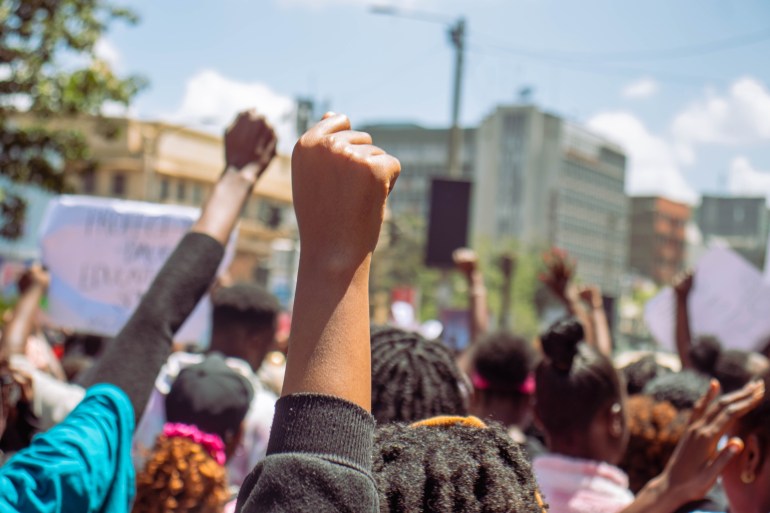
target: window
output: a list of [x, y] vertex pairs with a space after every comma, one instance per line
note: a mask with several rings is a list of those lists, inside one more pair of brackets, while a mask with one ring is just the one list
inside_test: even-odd
[[194, 204], [198, 205], [202, 203], [202, 198], [203, 194], [202, 187], [200, 184], [194, 184], [192, 188], [192, 200]]
[[168, 199], [170, 186], [169, 181], [167, 178], [163, 178], [160, 183], [160, 200], [164, 200]]
[[111, 190], [113, 196], [125, 196], [126, 192], [126, 175], [122, 172], [117, 172], [112, 175], [112, 192]]
[[82, 189], [85, 194], [94, 194], [96, 190], [96, 175], [95, 170], [91, 168], [83, 172], [81, 176]]
[[177, 182], [176, 195], [176, 197], [178, 201], [182, 202], [185, 200], [186, 194], [186, 183], [181, 180]]

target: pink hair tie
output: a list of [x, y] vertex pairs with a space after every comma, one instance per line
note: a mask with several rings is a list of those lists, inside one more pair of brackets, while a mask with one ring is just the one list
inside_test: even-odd
[[533, 395], [536, 390], [536, 383], [534, 375], [530, 373], [525, 380], [519, 387], [519, 392], [526, 395]]
[[489, 389], [491, 385], [487, 379], [482, 376], [477, 372], [474, 372], [472, 376], [472, 383], [476, 390], [485, 390]]
[[220, 466], [226, 463], [225, 445], [221, 438], [216, 434], [204, 433], [195, 426], [186, 424], [176, 423], [166, 423], [163, 429], [163, 435], [169, 438], [186, 438], [202, 446]]

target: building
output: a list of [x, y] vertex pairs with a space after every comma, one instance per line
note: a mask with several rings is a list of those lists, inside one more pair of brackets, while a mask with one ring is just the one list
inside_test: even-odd
[[[77, 121], [77, 126], [87, 138], [90, 150], [97, 164], [95, 168], [73, 171], [72, 183], [75, 193], [154, 202], [195, 206], [200, 206], [224, 169], [224, 151], [221, 137], [179, 126], [121, 118], [105, 120], [85, 119]], [[290, 157], [286, 155], [278, 155], [259, 181], [242, 215], [235, 254], [230, 273], [234, 280], [256, 281], [269, 286], [272, 271], [283, 274], [284, 270], [272, 270], [273, 248], [276, 244], [285, 249], [286, 241], [296, 241], [296, 224], [292, 207]], [[109, 137], [104, 136], [105, 129], [109, 131]]]
[[[413, 124], [397, 124], [374, 124], [360, 128], [371, 134], [376, 145], [399, 158], [402, 166], [402, 170], [397, 186], [389, 198], [388, 205], [393, 215], [412, 214], [428, 220], [431, 177], [444, 177], [448, 175], [448, 161], [449, 129], [427, 128]], [[462, 146], [460, 155], [463, 178], [472, 179], [474, 175], [475, 149], [475, 128], [462, 129]]]
[[684, 269], [686, 254], [686, 229], [691, 212], [690, 206], [659, 197], [633, 197], [630, 203], [629, 265], [632, 272], [643, 275], [661, 285], [670, 284], [677, 273]]
[[620, 276], [626, 270], [627, 250], [628, 201], [624, 191], [626, 162], [624, 151], [611, 142], [560, 118], [526, 105], [499, 107], [485, 119], [477, 130], [477, 137], [472, 225], [474, 240], [478, 243], [511, 240], [531, 248], [559, 247], [568, 251], [578, 262], [578, 276], [583, 282], [599, 284], [607, 296], [616, 297], [619, 292]]
[[704, 241], [708, 245], [715, 240], [722, 240], [760, 269], [764, 268], [770, 222], [765, 197], [741, 197], [703, 196], [697, 215], [697, 222]]

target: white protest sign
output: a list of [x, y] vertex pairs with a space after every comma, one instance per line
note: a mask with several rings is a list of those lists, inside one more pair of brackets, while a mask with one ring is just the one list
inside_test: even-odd
[[[770, 287], [757, 269], [732, 250], [725, 248], [713, 248], [706, 253], [698, 263], [695, 271], [694, 284], [688, 304], [692, 336], [715, 335], [727, 349], [757, 350], [770, 336]], [[675, 325], [676, 305], [674, 291], [668, 288], [647, 303], [645, 310], [645, 321], [652, 335], [665, 349], [676, 350]]]
[[[198, 208], [81, 196], [61, 196], [50, 201], [40, 231], [42, 260], [52, 276], [48, 296], [48, 317], [50, 322], [59, 327], [111, 336], [116, 335], [131, 315], [154, 278], [183, 236], [199, 216]], [[175, 336], [175, 340], [186, 342], [201, 341], [208, 329], [211, 306], [207, 295]], [[232, 239], [220, 271], [229, 265], [234, 244]]]

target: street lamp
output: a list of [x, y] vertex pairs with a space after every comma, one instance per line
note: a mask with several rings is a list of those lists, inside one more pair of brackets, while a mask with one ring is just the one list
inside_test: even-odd
[[370, 8], [371, 13], [442, 24], [447, 27], [450, 41], [455, 50], [455, 65], [451, 114], [452, 124], [450, 134], [448, 157], [448, 169], [450, 178], [460, 178], [462, 174], [459, 155], [462, 143], [459, 124], [459, 119], [463, 66], [463, 59], [465, 46], [466, 24], [465, 18], [461, 17], [453, 22], [447, 17], [433, 13], [413, 10], [403, 11], [389, 5], [375, 5]]

